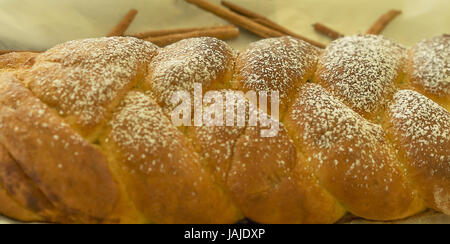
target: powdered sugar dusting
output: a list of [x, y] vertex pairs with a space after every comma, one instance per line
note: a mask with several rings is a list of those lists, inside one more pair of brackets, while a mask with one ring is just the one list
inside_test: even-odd
[[[279, 136], [267, 138], [260, 137], [261, 126], [206, 126], [187, 130], [186, 135], [175, 128], [165, 113], [170, 106], [171, 95], [178, 90], [192, 90], [195, 82], [202, 83], [205, 90], [212, 87], [219, 89], [216, 82], [224, 86], [225, 77], [232, 72], [235, 55], [233, 50], [223, 42], [212, 38], [199, 38], [184, 40], [160, 50], [150, 43], [132, 38], [117, 37], [73, 41], [58, 46], [39, 56], [31, 69], [23, 71], [25, 84], [33, 91], [37, 98], [21, 83], [4, 80], [0, 84], [0, 103], [6, 107], [0, 115], [0, 129], [14, 135], [26, 135], [34, 128], [42, 137], [33, 137], [32, 145], [68, 150], [74, 146], [95, 148], [71, 128], [72, 124], [54, 114], [54, 107], [62, 117], [74, 116], [81, 125], [94, 125], [106, 120], [104, 115], [110, 110], [112, 119], [101, 132], [110, 133], [101, 146], [110, 156], [120, 155], [119, 165], [134, 173], [159, 174], [162, 184], [166, 184], [165, 177], [175, 176], [167, 181], [180, 183], [179, 188], [207, 189], [200, 182], [207, 181], [208, 173], [213, 173], [223, 183], [227, 183], [228, 173], [242, 180], [247, 172], [249, 177], [267, 174], [275, 181], [281, 176], [291, 181], [295, 167], [310, 167], [315, 171], [307, 173], [312, 178], [317, 177], [323, 186], [351, 211], [356, 198], [365, 198], [364, 207], [383, 198], [387, 202], [410, 201], [409, 183], [381, 126], [370, 122], [360, 112], [372, 113], [394, 96], [387, 111], [407, 156], [412, 165], [429, 171], [429, 175], [440, 177], [435, 185], [431, 176], [424, 185], [435, 187], [426, 193], [432, 195], [435, 205], [445, 213], [449, 213], [448, 177], [450, 173], [450, 113], [426, 97], [414, 91], [404, 90], [395, 93], [394, 81], [401, 70], [405, 55], [404, 48], [383, 37], [367, 35], [346, 37], [335, 41], [327, 49], [321, 60], [318, 74], [321, 84], [299, 84], [315, 67], [319, 50], [307, 44], [289, 37], [263, 40], [254, 44], [239, 56], [235, 77], [242, 89], [263, 90], [279, 90], [282, 100], [298, 95], [286, 120], [286, 127], [281, 123]], [[448, 35], [443, 44], [439, 38], [419, 43], [414, 50], [414, 76], [421, 78], [428, 92], [448, 95]], [[15, 125], [6, 115], [15, 110], [24, 112], [24, 123]], [[344, 189], [344, 194], [339, 196], [324, 184], [324, 178]], [[152, 179], [145, 174], [141, 181], [155, 191], [170, 197], [164, 188], [154, 187], [144, 180]], [[213, 170], [204, 169], [193, 145], [200, 147], [201, 155]], [[74, 159], [81, 156], [90, 157], [89, 151], [73, 151]], [[245, 114], [246, 121], [259, 112], [254, 108]], [[62, 172], [68, 170], [70, 165], [59, 163], [55, 166]], [[151, 71], [143, 85], [139, 79], [144, 76], [147, 67]], [[192, 181], [182, 182], [182, 174], [192, 176]], [[248, 108], [248, 100], [244, 99], [237, 102]], [[193, 199], [201, 195], [196, 190], [191, 193]], [[255, 189], [260, 189], [260, 181], [254, 181]], [[213, 124], [213, 118], [204, 120], [205, 124]], [[239, 163], [232, 164], [233, 158], [239, 158]], [[118, 147], [121, 152], [107, 151]], [[185, 136], [191, 137], [192, 146]], [[205, 192], [206, 199], [213, 195]], [[411, 170], [409, 177], [417, 174]], [[225, 107], [231, 104], [224, 100]], [[233, 185], [241, 184], [238, 179]], [[179, 199], [186, 200], [184, 194]]]
[[441, 96], [450, 96], [450, 35], [443, 35], [419, 42], [412, 50], [412, 63], [413, 67], [412, 76], [412, 83], [421, 87], [427, 92], [433, 94]]
[[402, 68], [406, 55], [406, 51], [403, 47], [384, 37], [371, 35], [358, 35], [341, 38], [331, 43], [327, 48], [324, 54], [319, 60], [318, 77], [323, 83], [326, 88], [330, 88], [331, 92], [339, 97], [352, 108], [359, 112], [371, 113], [375, 111], [387, 102], [388, 95], [394, 93], [394, 82]]
[[[300, 93], [300, 97], [295, 103], [294, 107], [302, 107], [307, 111], [311, 112], [311, 115], [303, 114], [301, 110], [293, 110], [291, 115], [294, 120], [305, 120], [306, 124], [305, 133], [303, 139], [306, 141], [310, 141], [320, 148], [327, 149], [331, 148], [335, 144], [340, 144], [341, 140], [345, 140], [359, 135], [374, 142], [381, 140], [383, 134], [381, 126], [369, 122], [335, 98], [326, 92], [323, 88], [318, 85], [309, 85]], [[315, 138], [315, 134], [321, 131], [325, 132], [319, 137]], [[343, 134], [348, 136], [342, 138]], [[315, 123], [319, 121], [322, 123]]]
[[166, 47], [159, 53], [149, 65], [150, 74], [147, 80], [159, 103], [165, 106], [171, 106], [170, 101], [173, 93], [180, 90], [187, 91], [193, 91], [194, 83], [201, 83], [205, 90], [211, 86], [211, 82], [223, 76], [232, 69], [235, 55], [234, 51], [224, 42], [214, 38], [206, 37], [198, 38], [186, 39]]
[[72, 115], [78, 118], [81, 125], [96, 124], [102, 120], [107, 108], [118, 95], [133, 84], [140, 68], [143, 73], [144, 64], [149, 62], [158, 48], [151, 43], [133, 38], [115, 37], [111, 38], [102, 38], [71, 41], [57, 46], [38, 56], [35, 64], [30, 71], [25, 81], [35, 94], [45, 102], [57, 108], [62, 116]]
[[[48, 106], [32, 95], [30, 91], [23, 86], [15, 77], [10, 74], [8, 74], [2, 77], [3, 81], [0, 84], [0, 94], [2, 95], [0, 101], [4, 107], [8, 106], [13, 111], [20, 115], [25, 124], [29, 123], [27, 128], [15, 124], [13, 131], [16, 133], [27, 133], [38, 132], [34, 134], [37, 145], [42, 145], [44, 142], [53, 148], [56, 145], [63, 145], [64, 149], [74, 149], [76, 145], [89, 146], [89, 143], [78, 134], [73, 132], [69, 125], [65, 123], [61, 119], [51, 112]], [[0, 129], [2, 125], [7, 123], [1, 114], [0, 117]], [[76, 158], [77, 154], [73, 156]]]
[[145, 155], [149, 156], [156, 153], [159, 148], [170, 148], [176, 143], [176, 139], [180, 134], [171, 124], [170, 120], [166, 117], [155, 101], [143, 93], [139, 92], [130, 92], [121, 103], [118, 112], [114, 114], [113, 118], [110, 122], [111, 129], [111, 139], [116, 142], [122, 147], [128, 148], [134, 151], [125, 152], [128, 159], [133, 160], [136, 156], [136, 151], [142, 151]]
[[289, 37], [277, 38], [265, 39], [251, 44], [249, 48], [242, 52], [239, 56], [236, 63], [236, 68], [235, 79], [238, 79], [239, 85], [245, 90], [266, 91], [275, 90], [280, 92], [280, 97], [283, 103], [289, 94], [294, 89], [300, 85], [299, 81], [309, 77], [305, 77], [308, 71], [312, 74], [316, 64], [319, 50], [313, 46], [303, 41]]
[[[347, 177], [356, 177], [364, 182], [371, 178], [375, 173], [384, 169], [391, 168], [392, 164], [395, 160], [394, 154], [388, 148], [384, 139], [384, 132], [380, 125], [374, 124], [368, 121], [327, 92], [320, 86], [316, 84], [307, 84], [302, 90], [291, 111], [290, 118], [300, 130], [296, 140], [302, 142], [305, 148], [314, 148], [319, 149], [309, 151], [310, 157], [306, 160], [318, 162], [318, 170], [322, 167], [345, 167]], [[394, 166], [384, 180], [388, 186], [392, 179], [393, 174], [398, 173]], [[361, 184], [359, 187], [369, 188], [369, 185]]]
[[[200, 146], [201, 154], [203, 158], [207, 159], [210, 165], [208, 165], [215, 174], [218, 179], [222, 182], [226, 182], [226, 178], [230, 168], [231, 159], [234, 151], [235, 144], [238, 139], [244, 132], [249, 120], [249, 103], [245, 98], [243, 94], [232, 90], [220, 90], [221, 93], [224, 99], [223, 103], [224, 107], [224, 111], [223, 126], [205, 126], [214, 123], [210, 117], [204, 118], [204, 126], [193, 128], [193, 137], [191, 137], [193, 144]], [[227, 124], [227, 110], [234, 112], [234, 116], [228, 116], [234, 118], [233, 122], [234, 126]], [[240, 115], [243, 120], [238, 123]]]
[[[106, 143], [112, 142], [119, 146], [121, 151], [124, 169], [131, 173], [152, 174], [157, 174], [169, 177], [186, 174], [192, 170], [192, 163], [194, 163], [203, 174], [203, 170], [198, 164], [198, 156], [182, 133], [177, 130], [171, 123], [155, 100], [148, 95], [137, 91], [131, 91], [121, 103], [110, 122], [111, 131], [107, 139]], [[202, 179], [197, 179], [197, 183], [201, 183]]]
[[[234, 143], [230, 138], [235, 138], [240, 135], [248, 123], [249, 113], [249, 103], [241, 92], [230, 90], [221, 90], [220, 92], [223, 98], [223, 122], [222, 126], [207, 126], [210, 125], [214, 125], [214, 119], [208, 116], [203, 118], [204, 126], [196, 127], [195, 131], [197, 138], [206, 149], [213, 147], [219, 147], [211, 156], [216, 159], [223, 157], [230, 158], [232, 153], [232, 147]], [[227, 114], [227, 109], [235, 114]], [[227, 118], [233, 118], [233, 121], [227, 121]], [[233, 122], [232, 125], [227, 123]], [[241, 118], [243, 120], [238, 122]]]
[[406, 90], [401, 90], [394, 95], [394, 101], [389, 107], [390, 116], [395, 128], [403, 138], [401, 142], [405, 149], [407, 156], [413, 159], [415, 166], [421, 167], [433, 162], [434, 166], [431, 168], [435, 168], [438, 166], [450, 173], [450, 113], [440, 106], [428, 98], [414, 91]]
[[195, 129], [196, 135], [195, 139], [199, 141], [193, 141], [193, 144], [201, 146], [201, 156], [208, 160], [211, 171], [216, 175], [216, 179], [224, 183], [228, 174], [232, 156], [234, 151], [234, 147], [237, 140], [245, 130], [245, 127], [240, 127], [236, 126], [232, 127], [221, 126], [219, 127], [201, 127]]

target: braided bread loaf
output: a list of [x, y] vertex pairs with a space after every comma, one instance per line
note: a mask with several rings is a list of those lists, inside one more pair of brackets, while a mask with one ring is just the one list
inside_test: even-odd
[[[0, 56], [0, 213], [18, 220], [76, 223], [233, 223], [245, 217], [260, 223], [335, 223], [348, 212], [360, 217], [373, 220], [393, 220], [408, 217], [430, 208], [450, 215], [450, 60], [450, 36], [442, 36], [421, 42], [409, 51], [385, 37], [366, 35], [339, 38], [323, 51], [304, 42], [289, 37], [261, 40], [237, 55], [225, 42], [210, 38], [187, 39], [162, 49], [150, 43], [133, 38], [119, 37], [73, 41], [59, 45], [42, 54], [11, 54]], [[175, 127], [169, 117], [172, 110], [171, 96], [178, 90], [193, 90], [195, 83], [202, 83], [204, 92], [215, 90], [265, 91], [278, 90], [280, 94], [280, 131], [275, 137], [261, 137], [259, 132], [264, 126], [221, 126]], [[247, 116], [261, 112], [248, 109]]]

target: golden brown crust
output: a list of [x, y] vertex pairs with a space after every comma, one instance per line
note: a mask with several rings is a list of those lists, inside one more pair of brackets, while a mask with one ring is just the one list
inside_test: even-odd
[[214, 182], [207, 170], [203, 169], [199, 159], [185, 137], [174, 127], [154, 100], [140, 92], [131, 92], [125, 99], [109, 124], [108, 135], [104, 142], [109, 153], [114, 155], [122, 170], [122, 181], [126, 184], [128, 193], [139, 211], [146, 217], [148, 222], [159, 223], [232, 223], [238, 220], [237, 211], [223, 192]]
[[408, 75], [409, 81], [407, 89], [414, 89], [432, 99], [436, 102], [443, 106], [449, 111], [450, 107], [450, 35], [443, 35], [421, 41], [414, 46], [409, 52], [408, 71]]
[[[48, 220], [55, 217], [55, 209], [42, 192], [37, 187], [26, 175], [14, 159], [13, 159], [4, 146], [0, 145], [0, 184], [8, 197], [10, 197], [17, 207], [17, 211], [14, 211], [14, 215], [23, 213], [27, 217], [23, 218], [25, 221], [33, 221], [44, 220], [44, 215]], [[29, 213], [35, 213], [32, 215]]]
[[26, 222], [37, 221], [45, 221], [42, 217], [37, 214], [43, 209], [40, 203], [40, 197], [33, 193], [33, 189], [29, 191], [28, 183], [19, 168], [4, 147], [0, 145], [0, 209], [0, 213], [6, 214], [12, 218], [19, 219]]
[[292, 106], [286, 123], [290, 126], [290, 131], [295, 131], [295, 141], [307, 157], [307, 163], [311, 165], [322, 186], [326, 189], [350, 212], [357, 216], [375, 220], [386, 220], [401, 219], [423, 210], [421, 202], [414, 190], [409, 184], [404, 171], [396, 159], [392, 149], [384, 138], [384, 133], [381, 126], [369, 122], [335, 98], [318, 85], [314, 84], [307, 84], [302, 90], [297, 100]]
[[[203, 126], [188, 127], [185, 134], [190, 140], [217, 181], [222, 187], [226, 189], [226, 181], [230, 168], [236, 142], [244, 132], [246, 128], [249, 115], [249, 107], [250, 105], [243, 92], [237, 92], [233, 90], [219, 90], [223, 98], [223, 104], [226, 108], [223, 115], [227, 115], [227, 109], [234, 112], [233, 121], [234, 127], [226, 124], [219, 126], [209, 126], [208, 124], [213, 123], [212, 118], [205, 119]], [[240, 118], [246, 118], [243, 120]]]
[[38, 54], [39, 53], [21, 52], [12, 52], [14, 53], [3, 54], [5, 55], [0, 55], [0, 73], [2, 72], [6, 72], [15, 70], [20, 69], [27, 68], [33, 64], [34, 60], [34, 59]]
[[221, 40], [209, 37], [197, 38], [186, 39], [161, 49], [159, 53], [152, 61], [149, 66], [149, 74], [144, 85], [145, 89], [151, 89], [153, 95], [164, 110], [170, 110], [174, 107], [171, 102], [172, 95], [177, 91], [193, 91], [194, 83], [198, 83], [202, 84], [203, 93], [209, 90], [216, 90], [230, 87], [229, 82], [233, 70], [235, 54], [231, 47]]
[[[376, 36], [348, 37], [326, 50], [315, 78], [321, 84], [303, 84], [314, 73], [317, 50], [309, 45], [289, 38], [270, 39], [255, 44], [238, 58], [233, 84], [244, 92], [251, 88], [261, 91], [281, 89], [282, 106], [290, 111], [283, 117], [278, 135], [269, 139], [261, 136], [261, 126], [246, 125], [209, 127], [206, 119], [203, 127], [177, 128], [169, 121], [170, 98], [174, 91], [181, 89], [192, 90], [195, 81], [203, 84], [203, 92], [230, 87], [235, 61], [234, 51], [223, 42], [210, 38], [189, 39], [160, 50], [150, 43], [122, 37], [81, 40], [60, 45], [27, 61], [26, 56], [8, 57], [12, 73], [0, 75], [0, 213], [25, 221], [104, 223], [234, 223], [244, 216], [262, 223], [334, 223], [348, 212], [368, 219], [391, 220], [410, 216], [428, 207], [449, 214], [449, 113], [419, 93], [400, 91], [395, 94], [395, 83], [401, 87], [404, 48], [390, 41]], [[382, 126], [375, 124], [374, 115], [384, 120]], [[253, 108], [245, 112], [247, 118], [257, 111]], [[241, 103], [250, 104], [245, 98]], [[352, 50], [362, 52], [353, 55]]]
[[0, 214], [4, 214], [13, 219], [20, 220], [24, 222], [32, 222], [45, 221], [45, 220], [39, 217], [39, 216], [32, 212], [26, 209], [16, 202], [11, 198], [6, 190], [1, 186], [0, 187], [0, 203], [2, 203], [0, 206]]
[[236, 143], [234, 155], [227, 182], [228, 186], [244, 215], [253, 220], [262, 223], [334, 223], [345, 214], [345, 210], [322, 188], [318, 185], [317, 181], [313, 178], [309, 167], [304, 167], [304, 159], [297, 156], [296, 148], [282, 124], [278, 136], [271, 138], [260, 138], [260, 127], [248, 127], [245, 133]]
[[328, 46], [319, 60], [315, 80], [334, 95], [341, 99], [344, 103], [357, 112], [368, 118], [373, 118], [381, 108], [383, 108], [395, 91], [395, 81], [403, 79], [403, 70], [406, 57], [406, 49], [398, 44], [383, 36], [365, 35], [359, 35], [357, 36], [350, 36], [335, 40]]
[[395, 94], [393, 102], [390, 104], [388, 112], [387, 130], [398, 149], [400, 155], [401, 161], [405, 163], [411, 180], [416, 188], [419, 189], [420, 196], [424, 198], [428, 207], [450, 214], [450, 169], [449, 165], [450, 159], [450, 113], [426, 97], [416, 92], [408, 90], [402, 90]]
[[410, 51], [410, 63], [411, 67], [410, 72], [410, 79], [412, 84], [422, 91], [431, 94], [441, 97], [450, 96], [450, 81], [448, 77], [450, 77], [450, 35], [444, 35], [424, 40], [416, 44]]
[[303, 41], [298, 40], [291, 37], [283, 37], [281, 38], [275, 38], [267, 39], [251, 44], [249, 48], [243, 51], [237, 58], [235, 72], [233, 78], [233, 88], [244, 91], [264, 91], [268, 92], [276, 90], [280, 92], [280, 96], [281, 110], [284, 111], [287, 107], [295, 98], [298, 91], [298, 87], [312, 77], [317, 61], [319, 50], [313, 46]]
[[36, 98], [10, 74], [6, 74], [2, 79], [0, 86], [0, 142], [8, 151], [23, 171], [38, 187], [46, 197], [65, 217], [64, 222], [81, 221], [101, 221], [107, 217], [117, 199], [117, 186], [110, 173], [106, 159], [98, 149], [80, 136], [57, 116], [44, 104]]
[[225, 187], [227, 177], [231, 166], [231, 162], [236, 141], [238, 140], [245, 130], [245, 127], [217, 126], [211, 127], [204, 126], [200, 127], [194, 127], [189, 133], [189, 137], [194, 145], [198, 146], [201, 155], [207, 166], [214, 176], [218, 183]]
[[68, 42], [55, 47], [38, 56], [32, 68], [22, 74], [23, 81], [37, 97], [57, 111], [67, 122], [73, 126], [84, 136], [95, 137], [103, 123], [108, 117], [110, 112], [119, 102], [121, 97], [146, 75], [146, 65], [157, 52], [157, 47], [151, 43], [133, 38], [116, 37], [109, 38], [88, 39]]
[[[243, 126], [206, 126], [190, 128], [187, 134], [194, 145], [198, 146], [200, 154], [216, 180], [226, 192], [232, 196], [235, 202], [246, 217], [261, 223], [334, 223], [346, 212], [324, 189], [320, 188], [316, 180], [311, 177], [311, 171], [304, 168], [304, 159], [297, 158], [296, 150], [283, 128], [278, 137], [269, 139], [260, 139], [261, 128], [247, 125]], [[229, 90], [220, 91], [226, 97], [235, 97], [225, 101], [225, 106], [234, 105], [235, 111], [244, 110], [246, 120], [247, 122], [251, 114], [257, 114], [255, 108], [244, 97], [243, 93], [239, 93]], [[288, 165], [288, 171], [283, 169], [284, 164]]]

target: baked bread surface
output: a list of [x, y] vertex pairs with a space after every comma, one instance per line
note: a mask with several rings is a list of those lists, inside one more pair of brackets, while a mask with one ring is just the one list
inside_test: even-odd
[[[234, 223], [245, 217], [260, 223], [335, 223], [348, 213], [367, 219], [382, 221], [403, 219], [429, 208], [450, 215], [450, 140], [449, 85], [449, 36], [445, 35], [423, 41], [410, 50], [382, 36], [360, 35], [338, 39], [322, 51], [302, 41], [289, 37], [261, 40], [239, 54], [219, 39], [209, 38], [188, 39], [161, 49], [151, 43], [128, 37], [99, 38], [74, 41], [61, 44], [41, 54], [15, 53], [0, 56], [0, 213], [17, 220], [64, 223]], [[279, 133], [272, 137], [260, 137], [265, 125], [209, 126], [206, 118], [203, 126], [174, 126], [171, 121], [171, 96], [178, 90], [192, 91], [196, 82], [202, 84], [203, 92], [214, 91], [224, 94], [234, 91], [280, 91]], [[265, 114], [247, 100], [239, 100], [239, 93], [232, 93], [244, 108], [247, 119], [256, 114]], [[224, 101], [224, 106], [235, 106], [232, 99]]]

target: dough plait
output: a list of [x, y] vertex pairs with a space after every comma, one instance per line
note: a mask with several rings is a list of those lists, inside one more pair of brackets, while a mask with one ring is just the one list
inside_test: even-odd
[[[15, 53], [0, 56], [0, 213], [11, 218], [27, 222], [80, 223], [235, 223], [245, 218], [261, 223], [336, 223], [348, 213], [369, 220], [385, 221], [402, 219], [430, 209], [450, 215], [450, 114], [448, 110], [448, 34], [421, 42], [409, 50], [386, 37], [370, 35], [356, 35], [336, 40], [325, 49], [320, 50], [303, 41], [288, 37], [260, 40], [239, 53], [222, 41], [212, 38], [187, 39], [163, 48], [131, 37], [118, 37], [78, 40], [61, 44], [41, 54]], [[196, 82], [202, 85], [202, 96], [211, 91], [224, 95], [223, 106], [244, 114], [244, 124], [211, 126], [216, 118], [205, 117], [201, 126], [177, 126], [171, 122], [171, 113], [175, 106], [170, 99], [177, 91], [185, 90], [193, 94]], [[264, 138], [260, 132], [268, 126], [263, 123], [249, 124], [250, 118], [265, 116], [272, 122], [276, 121], [244, 95], [249, 91], [264, 92], [279, 91], [280, 104], [278, 133]], [[200, 104], [205, 111], [209, 104]]]

